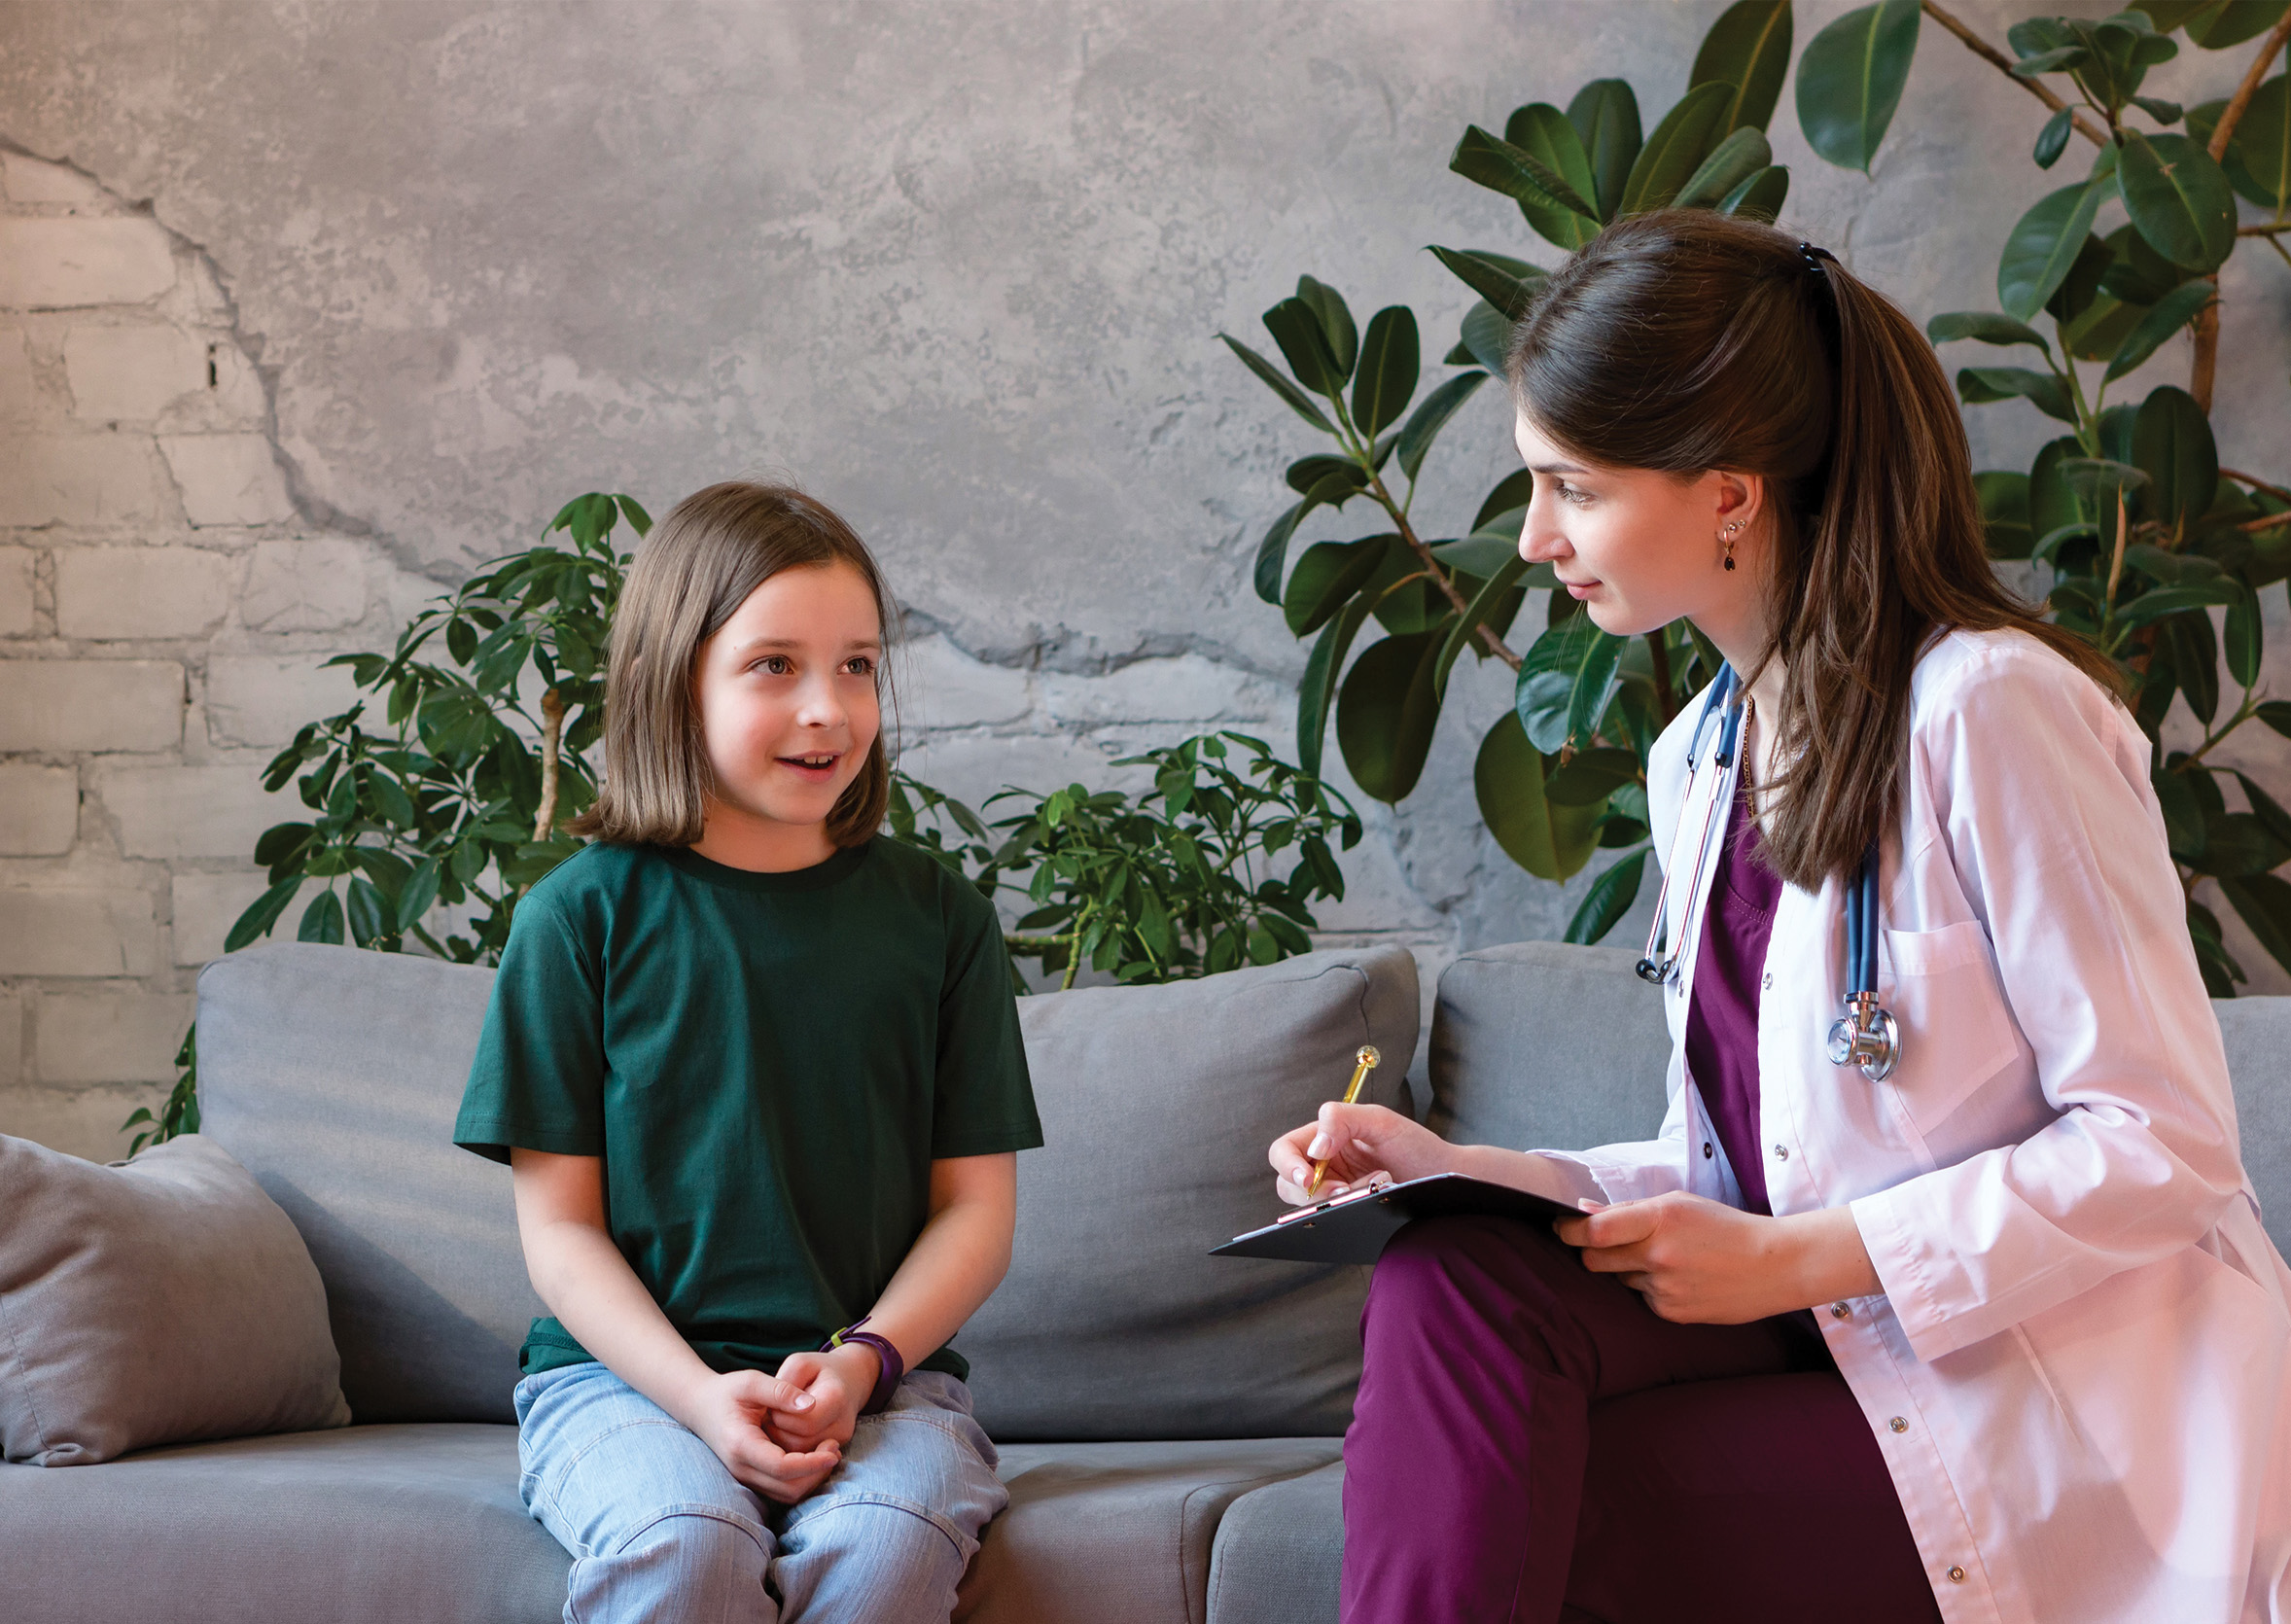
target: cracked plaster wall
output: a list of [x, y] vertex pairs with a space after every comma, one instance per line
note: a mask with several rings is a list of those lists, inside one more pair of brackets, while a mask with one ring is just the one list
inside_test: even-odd
[[[1503, 201], [1443, 173], [1457, 132], [1605, 73], [1632, 79], [1651, 116], [1672, 101], [1719, 0], [1512, 0], [790, 4], [135, 4], [0, 3], [0, 137], [8, 194], [0, 293], [0, 1127], [93, 1154], [165, 1075], [196, 970], [260, 880], [243, 855], [275, 810], [253, 782], [269, 751], [336, 690], [314, 668], [331, 652], [382, 645], [414, 605], [588, 488], [628, 489], [658, 511], [696, 484], [743, 471], [789, 473], [846, 511], [878, 547], [911, 617], [904, 676], [911, 766], [974, 801], [1000, 784], [1106, 779], [1109, 758], [1212, 724], [1246, 726], [1287, 751], [1300, 648], [1246, 583], [1256, 536], [1285, 503], [1280, 467], [1317, 444], [1219, 346], [1310, 269], [1369, 308], [1411, 303], [1436, 356], [1469, 300], [1421, 245], [1506, 246], [1553, 262]], [[1790, 220], [1919, 313], [1990, 304], [1995, 243], [2016, 213], [2053, 184], [2023, 159], [2043, 110], [1932, 28], [1873, 181], [1823, 166], [1780, 117], [1776, 144], [1795, 174]], [[1561, 892], [1517, 871], [1480, 830], [1469, 791], [1473, 745], [1508, 699], [1492, 665], [1461, 675], [1422, 787], [1399, 813], [1375, 810], [1331, 935], [1405, 941], [1433, 969], [1469, 945], [1559, 933], [1589, 876]], [[2287, 276], [2249, 254], [2230, 269], [2220, 394], [2228, 460], [2280, 471]], [[1484, 393], [1433, 453], [1419, 515], [1448, 534], [1511, 462], [1500, 403]], [[1972, 416], [1979, 462], [2021, 465], [2045, 436], [2031, 412], [2002, 406]], [[2192, 101], [2226, 90], [2241, 53], [2169, 64], [2150, 88]], [[1992, 39], [2027, 7], [1958, 7]], [[2168, 347], [2133, 386], [2181, 374], [2185, 341]], [[1846, 6], [1800, 4], [1801, 42]], [[2281, 779], [2280, 742], [2253, 742], [2253, 764]]]

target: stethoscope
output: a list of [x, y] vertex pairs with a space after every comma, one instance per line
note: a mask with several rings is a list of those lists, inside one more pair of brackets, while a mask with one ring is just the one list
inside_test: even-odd
[[[1826, 1053], [1834, 1065], [1855, 1064], [1870, 1082], [1884, 1081], [1896, 1067], [1902, 1049], [1897, 1022], [1877, 999], [1880, 848], [1874, 838], [1847, 895], [1848, 991], [1843, 1002], [1847, 1012], [1828, 1028]], [[1676, 876], [1676, 830], [1638, 975], [1653, 985], [1674, 984], [1684, 943], [1690, 939], [1695, 899], [1722, 803], [1731, 804], [1730, 795], [1715, 792], [1709, 797], [1677, 940], [1665, 950], [1668, 895]], [[1716, 719], [1716, 747], [1709, 760], [1723, 772], [1735, 766], [1746, 702], [1731, 665], [1726, 663], [1709, 686], [1689, 742], [1687, 787], [1680, 804], [1690, 804], [1705, 740]]]

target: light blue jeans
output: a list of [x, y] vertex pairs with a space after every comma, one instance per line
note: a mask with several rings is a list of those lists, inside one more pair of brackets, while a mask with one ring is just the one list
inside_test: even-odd
[[563, 1619], [574, 1624], [945, 1624], [982, 1529], [1008, 1501], [994, 1469], [998, 1453], [973, 1419], [968, 1387], [951, 1376], [928, 1371], [908, 1373], [885, 1412], [860, 1420], [841, 1465], [816, 1492], [793, 1507], [768, 1502], [736, 1480], [705, 1442], [597, 1361], [527, 1376], [515, 1389], [524, 1503], [574, 1558]]

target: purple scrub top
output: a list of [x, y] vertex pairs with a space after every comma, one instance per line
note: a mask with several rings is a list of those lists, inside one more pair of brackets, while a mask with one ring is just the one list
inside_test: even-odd
[[1737, 1178], [1747, 1212], [1772, 1216], [1759, 1142], [1760, 1097], [1757, 1037], [1762, 976], [1776, 909], [1783, 883], [1760, 859], [1761, 835], [1746, 807], [1747, 781], [1735, 798], [1702, 921], [1699, 955], [1686, 1032], [1686, 1064]]

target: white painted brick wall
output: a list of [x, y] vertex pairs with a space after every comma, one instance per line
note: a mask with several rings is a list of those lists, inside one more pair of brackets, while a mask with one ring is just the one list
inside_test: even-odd
[[0, 527], [148, 525], [160, 516], [167, 485], [164, 468], [149, 436], [113, 433], [19, 437], [0, 442]]
[[194, 526], [252, 526], [283, 522], [295, 515], [269, 439], [259, 434], [162, 436], [159, 442], [180, 492], [185, 512]]
[[35, 629], [35, 579], [37, 555], [31, 548], [17, 547], [0, 547], [0, 638], [29, 636]]
[[173, 326], [155, 324], [131, 326], [74, 326], [64, 338], [63, 353], [75, 416], [88, 420], [156, 420], [180, 399], [206, 390], [207, 346], [194, 335]]
[[348, 541], [294, 540], [259, 543], [254, 548], [245, 588], [239, 599], [239, 616], [247, 628], [268, 632], [332, 631], [361, 620], [369, 608], [367, 554], [364, 547]]
[[[194, 969], [223, 954], [228, 934], [243, 912], [267, 889], [267, 876], [261, 871], [235, 870], [215, 872], [184, 871], [173, 874], [171, 884], [173, 960], [176, 965]], [[283, 919], [290, 936], [300, 916], [300, 908], [291, 903]]]
[[194, 995], [126, 988], [88, 993], [42, 993], [35, 1006], [35, 1061], [42, 1083], [52, 1086], [159, 1082], [174, 1077], [173, 1060], [194, 1012]]
[[151, 893], [140, 888], [0, 889], [0, 977], [146, 977], [160, 970], [159, 933]]
[[49, 753], [164, 750], [176, 747], [181, 739], [184, 691], [184, 667], [170, 660], [19, 659], [0, 661], [0, 752]]
[[263, 655], [215, 654], [207, 662], [206, 718], [209, 736], [217, 745], [278, 747], [290, 742], [302, 724], [340, 712], [355, 701], [357, 691], [348, 667], [322, 667], [323, 654]]
[[164, 639], [198, 637], [213, 629], [226, 617], [243, 563], [230, 553], [192, 547], [88, 547], [60, 549], [55, 556], [55, 618], [60, 636], [88, 640]]
[[76, 767], [54, 766], [24, 762], [0, 762], [0, 857], [59, 856], [69, 852], [77, 837], [80, 793]]
[[13, 994], [0, 994], [0, 1099], [4, 1099], [8, 1091], [18, 1086], [23, 1076], [24, 1026], [22, 1001]]
[[264, 794], [261, 780], [266, 755], [236, 755], [202, 765], [130, 765], [106, 762], [93, 767], [92, 791], [118, 828], [121, 853], [133, 859], [248, 859], [261, 831], [276, 823], [308, 818], [292, 785], [275, 794]]
[[38, 406], [38, 388], [31, 367], [28, 347], [22, 331], [0, 329], [0, 420], [19, 421], [33, 415]]
[[145, 218], [0, 218], [0, 306], [33, 310], [144, 303], [169, 291], [176, 279], [174, 254], [166, 233], [157, 221]]

